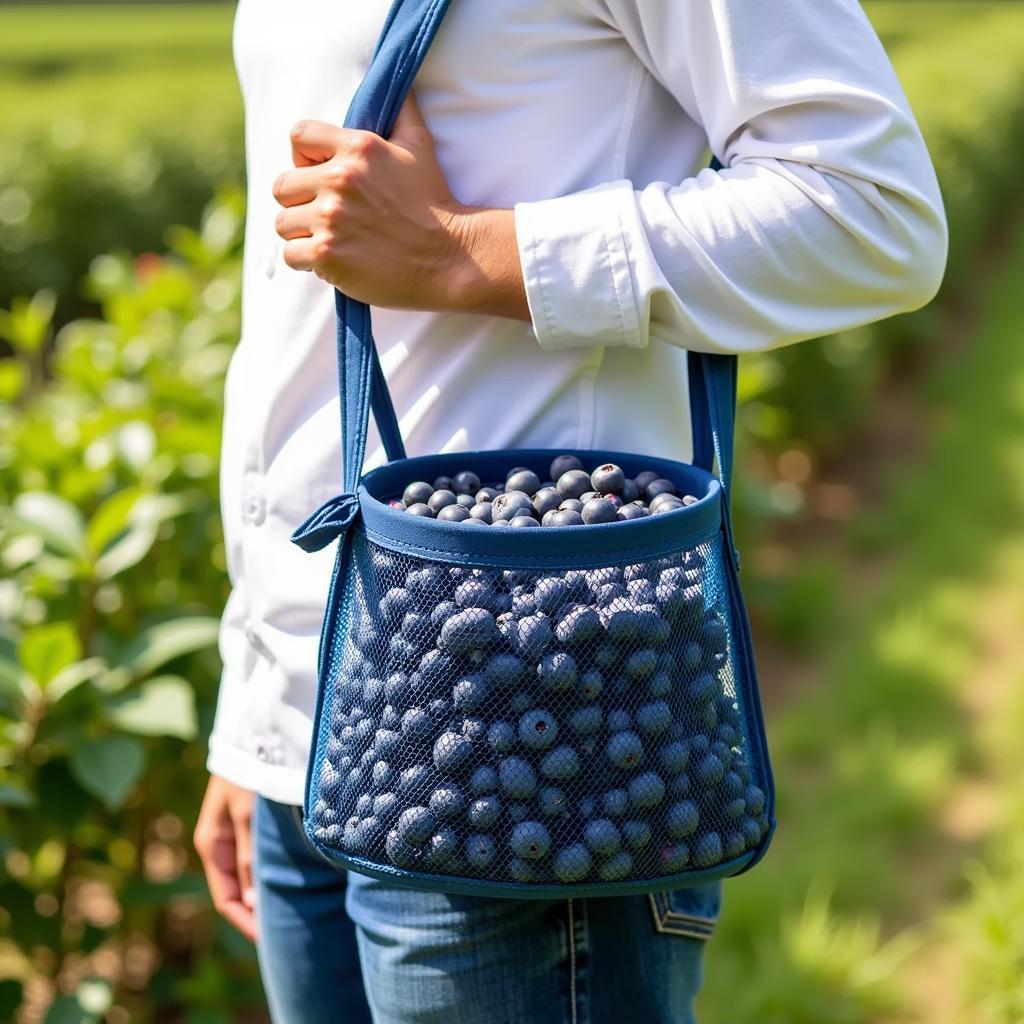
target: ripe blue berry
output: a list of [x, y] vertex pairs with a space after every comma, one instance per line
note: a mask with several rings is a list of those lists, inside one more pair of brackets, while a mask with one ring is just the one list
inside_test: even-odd
[[481, 483], [479, 477], [471, 471], [465, 470], [456, 474], [452, 481], [452, 487], [459, 494], [476, 495], [481, 488]]
[[654, 481], [660, 478], [660, 474], [652, 470], [644, 470], [636, 475], [632, 480], [637, 487], [641, 494], [647, 486]]
[[412, 844], [418, 844], [426, 841], [435, 830], [437, 826], [437, 821], [434, 815], [427, 807], [419, 806], [414, 806], [402, 812], [398, 818], [397, 829], [399, 836], [406, 842]]
[[468, 820], [473, 827], [481, 831], [487, 831], [494, 827], [500, 819], [502, 806], [498, 796], [490, 795], [475, 799], [470, 803], [468, 811]]
[[474, 755], [474, 745], [470, 739], [455, 732], [448, 731], [441, 734], [433, 745], [433, 761], [439, 771], [449, 773], [458, 771], [467, 765]]
[[516, 825], [509, 838], [509, 845], [513, 853], [524, 860], [533, 861], [541, 859], [548, 853], [551, 843], [551, 837], [544, 825], [536, 821], [526, 820]]
[[627, 643], [636, 639], [639, 631], [639, 622], [635, 611], [627, 608], [614, 608], [606, 614], [605, 628], [608, 638], [616, 643]]
[[651, 481], [644, 486], [642, 490], [643, 497], [650, 503], [654, 499], [661, 494], [678, 495], [678, 490], [673, 482], [664, 478], [658, 478]]
[[757, 821], [749, 817], [745, 817], [741, 824], [741, 829], [747, 848], [756, 846], [760, 842], [761, 836], [761, 828]]
[[640, 731], [647, 735], [660, 735], [668, 729], [672, 720], [672, 714], [669, 705], [664, 701], [659, 700], [644, 705], [636, 712], [636, 724]]
[[569, 716], [568, 723], [570, 728], [575, 732], [581, 735], [592, 734], [600, 729], [603, 721], [603, 710], [599, 705], [593, 704], [578, 709]]
[[558, 725], [554, 717], [547, 710], [535, 709], [525, 713], [520, 719], [518, 732], [521, 740], [526, 747], [539, 750], [546, 749], [554, 743], [558, 735]]
[[593, 865], [593, 860], [585, 845], [581, 843], [575, 843], [562, 850], [555, 856], [552, 866], [552, 870], [556, 879], [564, 883], [578, 882], [584, 880], [591, 872]]
[[426, 503], [417, 503], [407, 506], [407, 513], [415, 516], [427, 518], [435, 518], [435, 512]]
[[646, 518], [650, 516], [650, 512], [646, 506], [636, 501], [629, 501], [616, 510], [616, 518], [620, 521], [626, 521]]
[[630, 728], [631, 722], [629, 712], [623, 709], [613, 709], [608, 712], [607, 721], [607, 725], [609, 733], [621, 732]]
[[548, 817], [556, 817], [564, 814], [568, 806], [566, 794], [562, 789], [552, 786], [546, 786], [541, 788], [538, 794], [538, 805], [542, 814]]
[[456, 709], [467, 712], [478, 710], [486, 703], [491, 694], [491, 689], [481, 675], [475, 673], [465, 677], [456, 684], [453, 690], [453, 702]]
[[607, 463], [594, 470], [590, 478], [591, 486], [601, 494], [620, 494], [625, 483], [625, 475], [622, 469], [615, 464]]
[[642, 764], [644, 756], [643, 746], [638, 736], [631, 731], [626, 730], [612, 734], [607, 743], [606, 751], [609, 761], [616, 767], [628, 770], [634, 770]]
[[556, 781], [562, 781], [570, 779], [578, 775], [581, 767], [579, 756], [573, 748], [563, 744], [551, 750], [541, 759], [540, 766], [541, 774], [546, 778]]
[[531, 496], [520, 490], [508, 490], [497, 496], [492, 503], [492, 521], [510, 520], [520, 514], [531, 515], [533, 510]]
[[572, 470], [582, 471], [584, 468], [583, 463], [574, 455], [563, 454], [556, 457], [552, 462], [549, 469], [549, 475], [551, 479], [557, 481], [563, 474]]
[[559, 641], [567, 646], [583, 645], [591, 642], [600, 634], [602, 627], [600, 615], [594, 608], [584, 605], [578, 605], [568, 611], [560, 620], [556, 629], [556, 636]]
[[570, 511], [582, 513], [584, 503], [582, 500], [574, 498], [567, 498], [562, 501], [557, 510], [558, 511]]
[[373, 788], [378, 792], [389, 788], [394, 781], [395, 775], [394, 769], [385, 761], [379, 759], [373, 766], [371, 777]]
[[563, 498], [554, 487], [546, 487], [539, 490], [534, 494], [532, 503], [534, 511], [537, 515], [542, 517], [550, 511], [557, 510]]
[[698, 837], [694, 844], [693, 851], [693, 860], [697, 867], [706, 868], [718, 863], [723, 859], [723, 848], [721, 838], [717, 832], [709, 832]]
[[373, 816], [381, 822], [389, 825], [396, 820], [402, 806], [393, 792], [379, 793], [374, 799], [372, 808]]
[[416, 481], [408, 485], [405, 489], [402, 495], [402, 501], [407, 507], [428, 502], [435, 489], [428, 483], [424, 481]]
[[471, 866], [479, 870], [484, 870], [490, 865], [496, 856], [497, 848], [493, 839], [488, 836], [477, 833], [468, 837], [464, 846], [466, 859]]
[[528, 469], [523, 469], [509, 476], [506, 482], [506, 491], [521, 491], [532, 497], [541, 489], [541, 482], [536, 473]]
[[462, 811], [465, 806], [465, 797], [458, 786], [449, 784], [438, 788], [431, 795], [429, 801], [429, 809], [440, 820], [450, 820], [456, 818]]
[[474, 505], [469, 509], [470, 517], [487, 525], [492, 524], [492, 506], [490, 502], [482, 502]]
[[568, 470], [556, 479], [556, 489], [563, 498], [579, 498], [582, 494], [591, 489], [590, 479], [584, 470]]
[[579, 496], [578, 500], [582, 502], [584, 506], [591, 500], [600, 496], [599, 492], [592, 490], [588, 490]]
[[707, 753], [696, 766], [696, 775], [699, 782], [704, 788], [709, 788], [721, 782], [725, 774], [725, 767], [720, 759], [715, 754]]
[[611, 856], [620, 850], [622, 840], [618, 828], [609, 819], [593, 819], [586, 825], [583, 835], [584, 842], [590, 851], [601, 856]]
[[490, 503], [503, 490], [496, 487], [481, 487], [475, 494], [476, 501], [479, 503]]
[[425, 849], [424, 856], [425, 863], [435, 869], [441, 869], [452, 866], [459, 856], [460, 844], [457, 832], [450, 828], [443, 828], [430, 837]]
[[395, 828], [390, 830], [387, 835], [385, 846], [386, 853], [390, 861], [397, 867], [408, 868], [415, 866], [420, 855], [419, 848], [409, 843]]
[[554, 635], [550, 618], [542, 612], [538, 612], [519, 621], [515, 646], [518, 654], [529, 661], [537, 661], [553, 643]]
[[642, 681], [650, 677], [656, 669], [658, 661], [656, 652], [648, 648], [632, 652], [625, 661], [625, 673], [632, 681]]
[[659, 764], [665, 772], [671, 775], [681, 772], [686, 766], [688, 759], [689, 749], [686, 743], [682, 741], [670, 741], [663, 746], [659, 752], [658, 757]]
[[435, 491], [440, 490], [449, 490], [453, 489], [453, 482], [451, 477], [444, 475], [434, 478], [433, 487]]
[[538, 527], [541, 525], [538, 520], [529, 515], [518, 515], [509, 520], [508, 526], [515, 528], [529, 528]]
[[650, 825], [645, 821], [631, 820], [623, 823], [622, 828], [622, 835], [627, 846], [634, 850], [640, 850], [648, 846], [652, 838], [652, 831]]
[[427, 502], [428, 507], [436, 514], [446, 507], [457, 505], [457, 497], [450, 489], [435, 490]]
[[617, 788], [608, 791], [602, 796], [601, 806], [604, 814], [613, 818], [622, 817], [627, 812], [629, 805], [629, 795], [626, 789]]
[[488, 731], [487, 742], [492, 751], [496, 753], [505, 753], [511, 750], [515, 743], [516, 732], [512, 725], [503, 721], [499, 721], [492, 724]]
[[448, 619], [441, 629], [438, 643], [442, 650], [458, 655], [463, 655], [482, 650], [497, 638], [498, 632], [493, 613], [481, 607], [469, 607]]
[[635, 481], [627, 477], [619, 494], [624, 503], [633, 503], [638, 502], [641, 497], [640, 491]]
[[513, 881], [524, 884], [533, 882], [537, 880], [537, 872], [533, 864], [521, 858], [516, 857], [511, 860], [508, 867], [509, 874]]
[[765, 799], [763, 791], [756, 786], [751, 785], [747, 787], [745, 794], [745, 802], [750, 813], [755, 816], [760, 815], [764, 809], [765, 803]]
[[616, 522], [618, 510], [614, 504], [602, 497], [594, 497], [585, 503], [581, 514], [584, 522], [588, 525], [595, 525]]
[[389, 589], [379, 603], [379, 613], [384, 622], [390, 625], [395, 625], [400, 622], [408, 612], [414, 610], [415, 601], [413, 595], [404, 588], [394, 587]]
[[598, 877], [603, 881], [617, 881], [626, 879], [631, 874], [633, 867], [633, 858], [627, 851], [621, 851], [603, 863], [598, 869]]
[[671, 676], [667, 671], [659, 670], [651, 677], [648, 683], [648, 693], [651, 697], [658, 698], [666, 696], [672, 691], [673, 685]]
[[483, 796], [495, 793], [498, 787], [498, 779], [496, 770], [489, 765], [481, 765], [472, 772], [469, 782], [469, 788], [472, 793]]
[[690, 851], [685, 841], [666, 845], [659, 850], [658, 859], [659, 870], [664, 874], [675, 874], [681, 872], [686, 866], [690, 858]]
[[581, 698], [585, 700], [592, 701], [598, 697], [602, 690], [604, 683], [602, 674], [600, 670], [596, 668], [592, 668], [587, 671], [581, 676], [577, 687], [577, 691]]
[[585, 521], [580, 513], [574, 510], [568, 509], [559, 509], [550, 515], [549, 525], [552, 527], [572, 527], [584, 525]]
[[519, 757], [513, 756], [502, 759], [498, 770], [500, 791], [508, 798], [520, 800], [530, 799], [537, 791], [537, 779], [533, 769], [527, 761]]
[[684, 838], [696, 831], [699, 823], [699, 812], [696, 804], [690, 800], [682, 800], [670, 806], [666, 813], [665, 824], [666, 830], [672, 838]]
[[403, 744], [402, 736], [396, 731], [389, 729], [380, 729], [375, 733], [374, 746], [377, 753], [380, 757], [388, 760], [396, 756], [402, 748]]
[[538, 578], [533, 593], [533, 600], [537, 608], [550, 616], [562, 607], [567, 600], [568, 594], [568, 588], [563, 578], [556, 576]]
[[661, 803], [664, 798], [666, 790], [665, 783], [657, 773], [648, 771], [641, 774], [630, 781], [628, 789], [631, 804], [634, 808], [643, 809], [656, 806]]
[[434, 727], [428, 714], [420, 708], [411, 708], [402, 715], [401, 731], [404, 737], [410, 741], [427, 741], [432, 737]]
[[578, 676], [576, 662], [574, 658], [566, 652], [558, 651], [546, 654], [538, 665], [537, 673], [542, 685], [552, 692], [560, 692], [570, 689], [575, 685]]
[[520, 658], [510, 654], [496, 654], [489, 659], [482, 675], [486, 683], [494, 689], [503, 690], [511, 689], [520, 683], [526, 671], [526, 666]]

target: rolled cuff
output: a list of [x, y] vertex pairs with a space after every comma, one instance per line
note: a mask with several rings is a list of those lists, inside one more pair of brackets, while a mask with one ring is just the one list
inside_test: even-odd
[[638, 219], [634, 189], [630, 181], [615, 181], [563, 197], [516, 204], [514, 210], [518, 247], [534, 333], [541, 348], [547, 351], [600, 345], [642, 348], [648, 339], [638, 307], [638, 294], [630, 258], [628, 225]]

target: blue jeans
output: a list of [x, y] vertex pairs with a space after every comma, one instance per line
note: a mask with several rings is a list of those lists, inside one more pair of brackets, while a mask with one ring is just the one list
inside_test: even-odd
[[701, 984], [703, 951], [721, 906], [720, 882], [658, 895], [546, 901], [505, 900], [414, 891], [335, 868], [311, 848], [301, 828], [301, 809], [258, 798], [255, 811], [255, 849], [261, 970], [274, 1024], [532, 1024], [693, 1024], [692, 1002]]

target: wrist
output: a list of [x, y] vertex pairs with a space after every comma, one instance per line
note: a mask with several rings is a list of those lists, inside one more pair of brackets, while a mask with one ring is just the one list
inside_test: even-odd
[[460, 206], [450, 212], [446, 222], [447, 258], [441, 261], [437, 293], [447, 311], [479, 313], [529, 321], [530, 317], [520, 263], [513, 211], [509, 209]]

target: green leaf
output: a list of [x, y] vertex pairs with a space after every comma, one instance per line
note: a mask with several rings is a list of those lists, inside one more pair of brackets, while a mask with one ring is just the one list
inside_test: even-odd
[[29, 379], [28, 369], [24, 364], [12, 359], [1, 359], [0, 364], [0, 401], [7, 402], [13, 402], [21, 395]]
[[127, 530], [100, 556], [95, 565], [96, 575], [101, 578], [110, 578], [141, 561], [150, 550], [157, 537], [160, 525], [168, 519], [182, 512], [185, 506], [181, 500], [155, 495], [143, 495], [134, 502], [127, 516]]
[[41, 537], [46, 545], [58, 552], [80, 558], [85, 554], [85, 529], [83, 519], [78, 509], [66, 500], [47, 492], [29, 491], [18, 495], [13, 504], [13, 518], [16, 525]]
[[143, 735], [161, 735], [172, 736], [187, 740], [194, 738], [197, 733], [197, 723], [194, 692], [188, 681], [180, 676], [166, 675], [149, 680], [136, 692], [115, 698], [108, 704], [108, 713], [112, 722], [121, 729]]
[[75, 749], [70, 758], [70, 766], [73, 776], [85, 790], [99, 799], [112, 812], [120, 807], [141, 775], [145, 764], [145, 751], [141, 741], [132, 737], [116, 736], [85, 743]]
[[34, 806], [35, 800], [33, 794], [26, 790], [15, 786], [4, 784], [0, 784], [0, 807], [28, 808]]
[[106, 664], [101, 658], [95, 657], [75, 662], [58, 672], [46, 688], [46, 697], [51, 704], [57, 703], [83, 683], [100, 676], [106, 671]]
[[88, 549], [94, 556], [99, 555], [120, 535], [127, 529], [132, 508], [142, 493], [138, 487], [131, 487], [116, 492], [102, 502], [90, 519], [86, 531], [86, 541]]
[[67, 622], [59, 622], [34, 627], [24, 634], [19, 645], [19, 659], [26, 672], [43, 688], [60, 672], [77, 661], [81, 654], [79, 638], [72, 624]]
[[182, 655], [207, 648], [216, 644], [219, 630], [219, 620], [215, 618], [196, 616], [167, 621], [144, 630], [122, 653], [116, 664], [127, 670], [129, 676], [137, 678], [147, 676], [165, 664]]
[[49, 289], [42, 289], [29, 299], [17, 297], [13, 300], [10, 311], [0, 311], [0, 336], [9, 341], [14, 348], [27, 353], [33, 353], [39, 351], [48, 334], [56, 306], [56, 293]]

